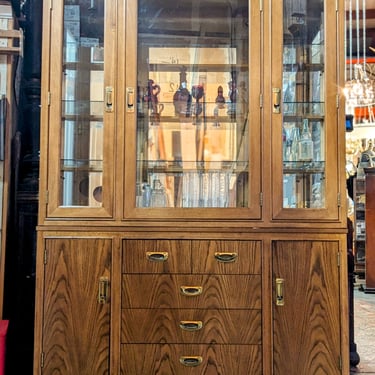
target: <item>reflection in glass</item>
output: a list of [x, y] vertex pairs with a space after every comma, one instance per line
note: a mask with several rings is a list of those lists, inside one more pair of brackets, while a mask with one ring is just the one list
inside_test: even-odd
[[325, 162], [324, 145], [325, 141], [324, 104], [324, 30], [323, 26], [324, 16], [323, 2], [318, 6], [311, 6], [312, 2], [305, 0], [284, 0], [283, 49], [283, 123], [282, 130], [283, 152], [283, 208], [325, 208]]
[[87, 2], [64, 0], [64, 29], [62, 87], [61, 151], [61, 167], [60, 205], [65, 206], [101, 206], [102, 198], [103, 149], [103, 90], [104, 46], [103, 42], [104, 32], [104, 0], [95, 1], [95, 7], [88, 7]]
[[[137, 113], [137, 207], [161, 207], [160, 201], [166, 207], [192, 208], [197, 207], [245, 207], [248, 203], [248, 97], [249, 93], [248, 58], [248, 0], [214, 1], [208, 8], [204, 2], [140, 0], [138, 6], [138, 33], [137, 80], [138, 90]], [[162, 186], [165, 198], [161, 198], [153, 205], [156, 186]]]

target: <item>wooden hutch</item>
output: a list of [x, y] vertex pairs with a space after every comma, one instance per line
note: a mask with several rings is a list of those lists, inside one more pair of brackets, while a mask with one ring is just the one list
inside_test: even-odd
[[237, 0], [176, 1], [164, 0], [66, 0], [44, 2], [41, 144], [34, 374], [62, 373], [71, 375], [232, 374], [266, 375], [305, 374], [349, 374], [346, 245], [345, 142], [345, 100], [340, 91], [343, 81], [344, 0], [258, 1]]

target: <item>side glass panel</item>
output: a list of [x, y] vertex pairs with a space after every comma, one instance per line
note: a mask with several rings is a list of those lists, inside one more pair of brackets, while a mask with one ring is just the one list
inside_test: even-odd
[[195, 208], [200, 207], [248, 207], [249, 158], [248, 135], [249, 59], [248, 0], [219, 0], [205, 1], [139, 0], [138, 5], [137, 102], [137, 141], [136, 206], [140, 208], [155, 207]]
[[101, 207], [102, 203], [103, 153], [103, 132], [104, 52], [104, 0], [89, 1], [78, 1], [64, 0], [64, 32], [63, 55], [62, 84], [62, 103], [60, 165], [60, 206], [78, 206]]
[[[282, 92], [283, 104], [282, 108], [283, 122], [282, 130], [283, 150], [283, 208], [325, 208], [325, 182], [326, 174], [325, 149], [325, 116], [324, 47], [324, 5], [322, 1], [299, 0], [284, 0], [283, 5], [284, 18], [283, 23], [283, 83]], [[274, 107], [274, 112], [279, 109]]]

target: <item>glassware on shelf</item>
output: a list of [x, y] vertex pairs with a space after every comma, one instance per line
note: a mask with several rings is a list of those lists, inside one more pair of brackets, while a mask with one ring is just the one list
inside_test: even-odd
[[153, 207], [167, 207], [167, 196], [164, 187], [159, 179], [155, 179], [153, 182], [153, 186], [151, 190], [151, 197], [150, 206]]
[[151, 199], [151, 188], [149, 184], [148, 183], [144, 183], [142, 186], [142, 201], [141, 206], [144, 207], [150, 207]]
[[290, 162], [291, 160], [293, 162], [293, 166], [296, 166], [299, 159], [299, 150], [300, 134], [300, 130], [298, 126], [296, 124], [292, 130], [292, 140], [291, 145]]
[[301, 161], [312, 161], [313, 159], [313, 143], [311, 133], [309, 129], [309, 124], [308, 119], [304, 119], [303, 121], [303, 125], [302, 132], [299, 143], [298, 152], [298, 160]]
[[231, 72], [232, 79], [228, 82], [230, 103], [228, 105], [228, 115], [235, 117], [236, 113], [236, 107], [238, 91], [237, 86], [237, 76], [235, 70]]
[[199, 84], [198, 85], [194, 85], [192, 88], [192, 97], [196, 100], [194, 108], [194, 115], [195, 115], [197, 119], [198, 117], [203, 111], [203, 107], [202, 103], [198, 102], [203, 98], [204, 94], [204, 89], [203, 85]]
[[223, 94], [223, 88], [220, 84], [217, 89], [217, 96], [215, 100], [214, 117], [215, 119], [214, 126], [219, 127], [220, 125], [219, 117], [225, 108], [225, 104], [226, 102], [225, 98]]
[[173, 102], [175, 109], [175, 115], [182, 117], [190, 117], [191, 113], [191, 107], [192, 97], [187, 87], [187, 80], [186, 67], [182, 67], [180, 74], [180, 84], [178, 89], [175, 93], [173, 97]]

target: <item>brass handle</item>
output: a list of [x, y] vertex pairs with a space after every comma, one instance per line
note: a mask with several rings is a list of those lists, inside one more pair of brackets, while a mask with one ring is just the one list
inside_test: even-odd
[[203, 328], [203, 322], [201, 321], [180, 321], [180, 325], [179, 323], [180, 328], [186, 331], [197, 331]]
[[106, 277], [101, 277], [99, 280], [99, 281], [98, 300], [99, 304], [106, 304], [108, 301], [108, 295], [109, 283], [109, 279]]
[[198, 366], [202, 363], [203, 359], [201, 356], [181, 356], [180, 359], [180, 363], [185, 366], [190, 367], [194, 367]]
[[235, 261], [238, 255], [237, 253], [233, 252], [215, 252], [215, 254], [214, 255], [217, 261], [226, 263], [233, 262]]
[[126, 90], [127, 92], [127, 100], [126, 111], [130, 113], [134, 112], [135, 105], [134, 104], [135, 91], [134, 88], [130, 87], [129, 86]]
[[186, 296], [197, 296], [201, 294], [202, 294], [203, 288], [204, 287], [198, 286], [181, 286], [180, 289], [181, 293]]
[[273, 91], [273, 113], [280, 113], [281, 94], [281, 92], [280, 88], [273, 88], [272, 93]]
[[108, 85], [105, 89], [105, 95], [106, 99], [105, 104], [105, 111], [108, 112], [112, 112], [113, 110], [113, 87], [109, 86]]
[[168, 260], [168, 252], [146, 252], [146, 256], [149, 261], [158, 262], [164, 262]]
[[284, 279], [280, 278], [277, 278], [276, 281], [276, 305], [279, 306], [284, 306], [285, 301], [284, 300]]

